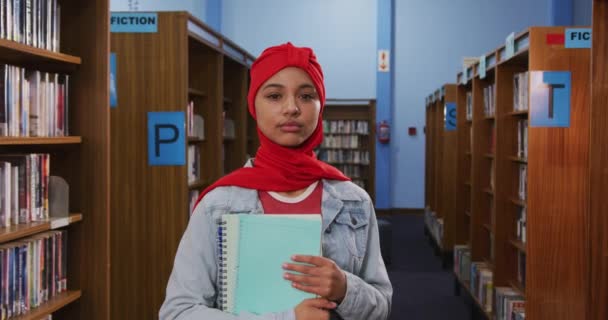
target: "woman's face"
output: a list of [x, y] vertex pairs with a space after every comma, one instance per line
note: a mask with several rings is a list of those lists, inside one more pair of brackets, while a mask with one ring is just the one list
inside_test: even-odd
[[256, 95], [255, 102], [255, 108], [258, 127], [264, 135], [272, 141], [282, 146], [289, 147], [297, 147], [309, 138], [317, 127], [320, 109], [320, 100], [313, 83], [308, 74], [300, 68], [289, 67], [283, 69], [270, 78], [261, 86]]

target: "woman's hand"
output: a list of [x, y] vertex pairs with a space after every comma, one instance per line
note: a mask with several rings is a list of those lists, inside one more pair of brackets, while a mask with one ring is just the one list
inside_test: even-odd
[[322, 298], [317, 298], [313, 299], [307, 299], [301, 302], [295, 309], [296, 319], [299, 320], [329, 320], [330, 316], [329, 309], [333, 309], [336, 307], [336, 303], [327, 300]]
[[297, 255], [291, 258], [295, 262], [304, 264], [298, 264], [288, 263], [284, 264], [283, 269], [300, 273], [302, 274], [297, 274], [286, 272], [284, 278], [291, 281], [294, 287], [302, 291], [318, 295], [331, 301], [341, 302], [345, 296], [346, 292], [346, 275], [332, 260], [318, 256], [313, 256]]

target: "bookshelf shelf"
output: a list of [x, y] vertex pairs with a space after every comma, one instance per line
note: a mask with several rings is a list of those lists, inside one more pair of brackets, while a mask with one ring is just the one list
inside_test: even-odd
[[494, 159], [495, 157], [495, 155], [491, 153], [486, 153], [488, 154], [484, 154], [484, 157], [490, 159]]
[[223, 103], [226, 104], [232, 104], [233, 102], [233, 100], [227, 97], [224, 97], [223, 99]]
[[67, 54], [50, 51], [19, 43], [14, 41], [4, 39], [0, 39], [0, 62], [21, 65], [36, 65], [44, 69], [59, 70], [69, 70], [81, 64], [81, 58], [79, 57]]
[[527, 164], [527, 162], [528, 162], [526, 158], [523, 158], [512, 156], [508, 158], [510, 159], [510, 160], [514, 162], [525, 164]]
[[188, 185], [189, 189], [194, 190], [202, 189], [208, 186], [209, 185], [207, 182], [200, 180], [192, 183], [191, 183]]
[[520, 281], [515, 281], [511, 280], [509, 283], [512, 288], [519, 294], [523, 296], [527, 296], [525, 295], [525, 291], [524, 289], [519, 282]]
[[523, 110], [521, 111], [516, 111], [509, 113], [511, 116], [518, 117], [522, 117], [526, 118], [528, 115], [528, 110]]
[[495, 120], [495, 116], [484, 116], [484, 119], [487, 120]]
[[[52, 219], [47, 219], [49, 220], [32, 222], [27, 224], [20, 224], [7, 227], [3, 228], [0, 228], [0, 243], [4, 243], [9, 241], [13, 241], [22, 238], [32, 235], [47, 231], [52, 230]], [[82, 214], [74, 213], [69, 215], [64, 223], [71, 224], [78, 222], [82, 220]]]
[[490, 259], [486, 258], [482, 259], [484, 263], [486, 263], [488, 268], [493, 271], [495, 270], [495, 265]]
[[72, 136], [68, 137], [0, 137], [0, 145], [8, 146], [11, 145], [59, 145], [78, 144], [82, 143], [82, 137], [76, 136]]
[[15, 317], [10, 319], [21, 320], [37, 320], [45, 316], [49, 315], [74, 302], [80, 298], [83, 293], [79, 290], [75, 290], [73, 291], [67, 291], [59, 294], [51, 298], [47, 302], [43, 304], [38, 307], [31, 310], [26, 314]]
[[485, 193], [489, 195], [493, 195], [492, 196], [494, 195], [494, 191], [493, 190], [489, 188], [486, 188], [482, 191]]
[[471, 156], [473, 154], [469, 151], [468, 151], [464, 153], [466, 154], [464, 155], [468, 156]]
[[526, 253], [526, 245], [520, 241], [519, 240], [515, 240], [511, 239], [510, 242], [516, 249], [524, 253]]
[[197, 137], [188, 137], [188, 142], [191, 143], [196, 143], [205, 142], [205, 139], [201, 139]]
[[468, 215], [469, 219], [471, 216], [470, 211], [466, 210], [464, 212], [467, 217]]
[[484, 230], [485, 228], [488, 232], [493, 233], [492, 226], [490, 224], [485, 223], [484, 225], [483, 223]]
[[189, 88], [188, 90], [188, 94], [192, 96], [202, 97], [206, 97], [207, 95], [204, 91], [195, 89], [193, 88]]

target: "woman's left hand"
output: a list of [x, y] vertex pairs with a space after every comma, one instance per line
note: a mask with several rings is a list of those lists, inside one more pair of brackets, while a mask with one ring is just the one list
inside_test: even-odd
[[333, 260], [318, 256], [297, 255], [292, 257], [292, 261], [303, 264], [286, 263], [282, 266], [286, 270], [300, 273], [302, 274], [296, 274], [288, 272], [284, 273], [284, 278], [292, 282], [293, 287], [305, 292], [311, 293], [335, 302], [341, 302], [345, 296], [347, 286], [345, 273], [339, 268]]

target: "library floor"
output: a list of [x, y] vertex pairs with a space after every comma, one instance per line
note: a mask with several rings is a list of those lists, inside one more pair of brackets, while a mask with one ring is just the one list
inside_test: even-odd
[[424, 221], [422, 215], [401, 215], [388, 218], [392, 223], [393, 240], [392, 245], [392, 265], [388, 266], [389, 275], [394, 289], [391, 320], [471, 320], [470, 307], [461, 296], [454, 296], [454, 276], [449, 270], [442, 270], [441, 261], [439, 257], [435, 255], [433, 249], [424, 234]]

